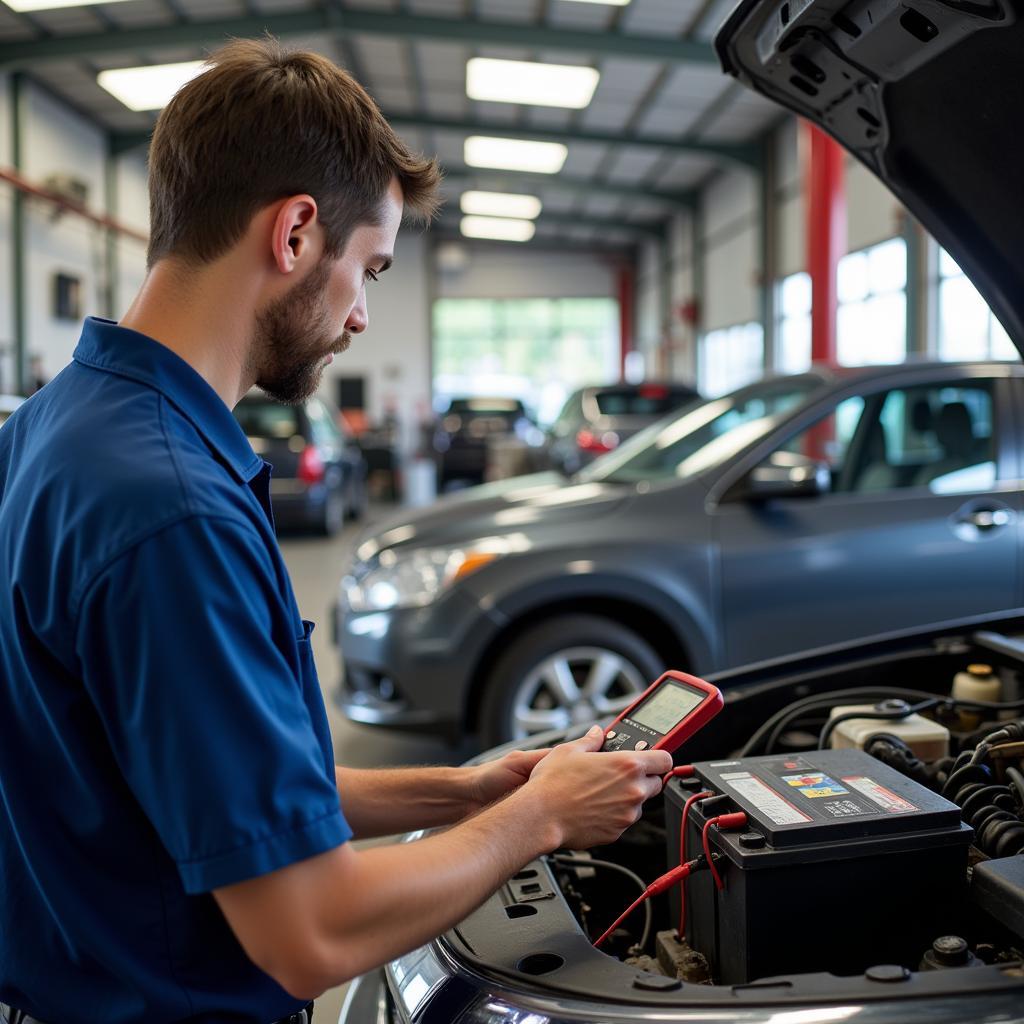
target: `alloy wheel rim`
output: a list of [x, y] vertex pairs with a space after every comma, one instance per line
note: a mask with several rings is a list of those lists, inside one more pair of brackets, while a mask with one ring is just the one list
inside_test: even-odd
[[522, 739], [539, 732], [582, 724], [621, 712], [647, 687], [644, 677], [634, 664], [616, 652], [596, 646], [579, 646], [558, 651], [541, 660], [524, 678], [517, 688], [512, 704], [511, 729], [513, 739]]

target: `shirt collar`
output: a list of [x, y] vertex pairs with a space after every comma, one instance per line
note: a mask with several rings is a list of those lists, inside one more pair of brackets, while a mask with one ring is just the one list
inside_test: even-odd
[[247, 483], [257, 475], [265, 463], [252, 449], [241, 427], [224, 401], [196, 371], [170, 349], [149, 337], [105, 319], [88, 317], [73, 357], [79, 363], [132, 380], [155, 389], [167, 398], [197, 429], [211, 448], [221, 457], [240, 480]]

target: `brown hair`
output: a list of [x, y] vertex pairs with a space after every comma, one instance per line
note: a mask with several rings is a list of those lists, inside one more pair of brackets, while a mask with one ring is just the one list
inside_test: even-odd
[[408, 212], [426, 221], [437, 211], [440, 174], [437, 162], [412, 153], [389, 125], [369, 95], [348, 73], [317, 53], [287, 51], [273, 39], [232, 41], [209, 58], [210, 67], [180, 90], [162, 112], [155, 127], [149, 157], [151, 229], [147, 265], [172, 255], [192, 263], [213, 261], [241, 238], [257, 210], [287, 196], [308, 193], [316, 199], [329, 257], [339, 256], [355, 226], [375, 223], [391, 179], [398, 179]]

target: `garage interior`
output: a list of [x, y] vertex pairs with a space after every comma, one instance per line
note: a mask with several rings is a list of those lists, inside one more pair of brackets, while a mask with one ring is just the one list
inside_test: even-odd
[[[522, 401], [531, 423], [525, 451], [494, 445], [479, 484], [550, 467], [543, 459], [560, 409], [574, 391], [591, 385], [688, 386], [712, 400], [769, 377], [804, 373], [813, 365], [847, 369], [918, 362], [1020, 360], [1012, 341], [960, 267], [871, 173], [829, 137], [724, 74], [711, 42], [733, 0], [3, 0], [0, 4], [0, 395], [28, 397], [68, 365], [85, 316], [120, 317], [144, 280], [148, 217], [146, 147], [161, 101], [137, 78], [119, 86], [112, 72], [180, 65], [177, 85], [222, 41], [271, 34], [291, 47], [319, 52], [355, 75], [412, 149], [438, 157], [444, 172], [442, 212], [430, 229], [402, 227], [392, 269], [368, 290], [369, 330], [326, 370], [319, 393], [368, 462], [360, 516], [325, 537], [307, 527], [280, 532], [281, 545], [303, 614], [319, 623], [313, 643], [339, 765], [458, 764], [481, 750], [476, 729], [396, 731], [355, 722], [338, 700], [337, 605], [358, 546], [377, 525], [429, 507], [448, 483], [438, 475], [438, 436], [458, 399]], [[589, 91], [571, 107], [550, 90], [531, 102], [470, 96], [471, 69], [518, 61], [592, 71]], [[548, 168], [511, 169], [473, 146], [483, 140], [544, 144]], [[317, 1018], [336, 1020], [345, 995], [341, 988], [317, 1001]], [[481, 213], [496, 196], [512, 199], [514, 216]], [[999, 606], [1022, 604], [1016, 581]]]

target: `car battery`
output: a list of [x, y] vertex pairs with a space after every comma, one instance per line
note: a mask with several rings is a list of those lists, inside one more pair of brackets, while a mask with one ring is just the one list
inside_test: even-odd
[[[695, 779], [672, 780], [665, 792], [669, 865], [679, 864], [681, 815], [685, 801], [697, 792], [712, 791], [713, 797], [693, 802], [687, 820], [686, 860], [700, 855], [704, 822], [720, 814], [743, 810], [748, 817], [746, 827], [733, 831], [708, 830], [709, 845], [725, 886], [719, 891], [709, 870], [698, 871], [686, 879], [686, 940], [708, 958], [718, 983], [742, 983], [782, 974], [821, 972], [850, 975], [882, 963], [914, 967], [936, 937], [962, 929], [967, 886], [967, 857], [973, 831], [961, 821], [960, 808], [860, 751], [843, 749], [695, 764]], [[680, 889], [672, 891], [672, 920], [678, 920]]]

